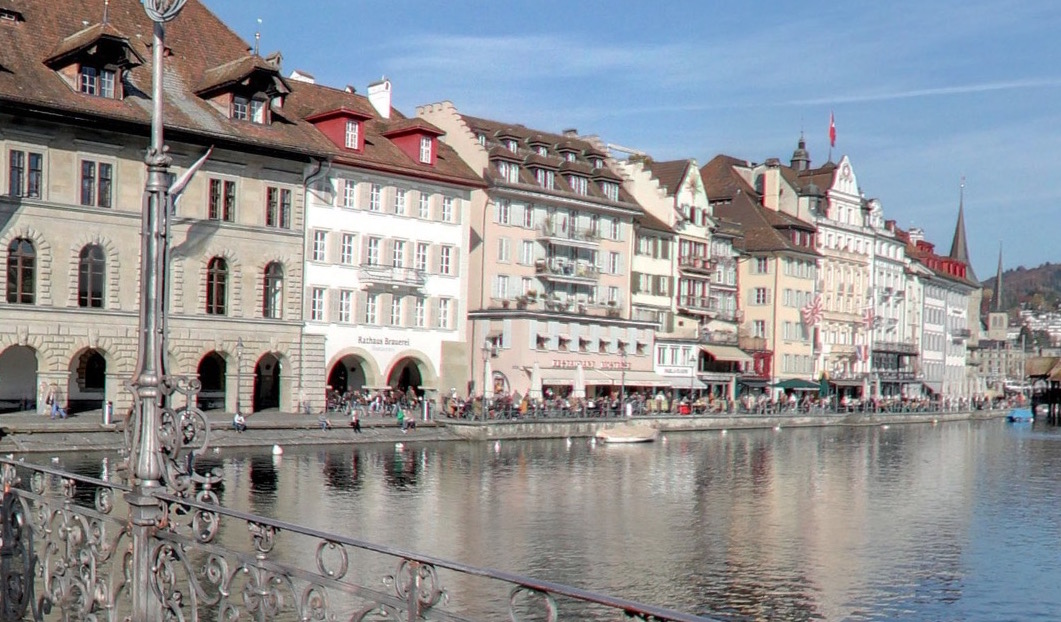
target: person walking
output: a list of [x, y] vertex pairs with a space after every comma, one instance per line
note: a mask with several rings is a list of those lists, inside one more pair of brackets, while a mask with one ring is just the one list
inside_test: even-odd
[[46, 399], [46, 404], [50, 406], [50, 418], [53, 419], [60, 418], [65, 419], [67, 414], [60, 404], [60, 400], [61, 398], [57, 384], [51, 384], [48, 395]]
[[350, 425], [355, 433], [360, 434], [362, 431], [358, 409], [355, 408], [351, 410], [351, 414]]
[[407, 433], [407, 431], [404, 412], [400, 405], [396, 404], [395, 405], [397, 421], [398, 425], [403, 433]]

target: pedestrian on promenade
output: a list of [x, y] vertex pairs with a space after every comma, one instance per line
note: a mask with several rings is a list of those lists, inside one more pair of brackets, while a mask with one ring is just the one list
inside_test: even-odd
[[46, 404], [50, 407], [50, 418], [54, 420], [58, 417], [63, 419], [67, 418], [67, 414], [60, 404], [61, 397], [57, 385], [53, 383], [50, 387], [46, 400]]
[[233, 419], [233, 427], [237, 432], [241, 433], [247, 429], [245, 418], [240, 412], [236, 412]]
[[358, 409], [351, 409], [351, 414], [350, 425], [355, 433], [362, 433]]
[[396, 412], [397, 422], [400, 428], [403, 433], [407, 433], [407, 430], [404, 412], [400, 406], [400, 405], [395, 404]]

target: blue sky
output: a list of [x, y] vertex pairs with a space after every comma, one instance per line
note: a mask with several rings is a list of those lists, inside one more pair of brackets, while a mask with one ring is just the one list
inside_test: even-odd
[[994, 274], [999, 244], [1003, 243], [1006, 268], [1058, 260], [1052, 236], [1060, 223], [1061, 186], [1056, 181], [1061, 151], [1061, 69], [1056, 33], [1061, 30], [1061, 4], [1048, 1], [947, 0], [870, 3], [804, 2], [642, 2], [579, 0], [421, 2], [409, 0], [202, 0], [250, 43], [261, 18], [262, 52], [283, 51], [285, 73], [302, 68], [327, 85], [364, 87], [384, 75], [392, 81], [395, 106], [411, 116], [417, 105], [450, 99], [462, 112], [553, 131], [571, 128], [647, 152], [657, 159], [695, 158], [702, 164], [720, 152], [757, 162], [775, 156], [787, 162], [803, 129], [814, 164], [824, 163], [829, 151], [827, 129], [830, 110], [835, 111], [838, 139], [832, 158], [849, 155], [865, 195], [881, 199], [886, 215], [904, 227], [919, 226], [946, 253], [953, 233], [961, 177], [965, 175], [965, 210], [974, 268], [982, 279]]

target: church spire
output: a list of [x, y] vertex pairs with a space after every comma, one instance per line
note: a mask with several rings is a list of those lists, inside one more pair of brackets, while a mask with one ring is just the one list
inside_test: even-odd
[[949, 257], [965, 263], [967, 267], [966, 275], [968, 280], [979, 283], [979, 279], [975, 275], [970, 261], [966, 238], [966, 233], [964, 219], [964, 190], [965, 180], [963, 175], [961, 182], [960, 191], [959, 209], [956, 226]]
[[1003, 274], [1002, 251], [1002, 245], [1000, 241], [999, 247], [998, 266], [997, 265], [996, 281], [992, 295], [990, 307], [991, 311], [996, 312], [1003, 312], [1002, 293], [1002, 280]]

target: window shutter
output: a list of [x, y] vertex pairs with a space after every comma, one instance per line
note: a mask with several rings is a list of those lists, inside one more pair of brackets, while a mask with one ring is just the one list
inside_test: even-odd
[[326, 293], [326, 303], [324, 320], [331, 323], [337, 322], [339, 318], [339, 313], [340, 291], [338, 288], [330, 288]]
[[436, 244], [429, 246], [428, 261], [428, 274], [437, 274], [440, 272], [440, 268], [441, 246]]
[[403, 298], [402, 321], [404, 326], [409, 327], [415, 327], [415, 306], [416, 296], [408, 295]]
[[339, 263], [341, 248], [342, 236], [340, 232], [331, 231], [326, 234], [326, 254], [325, 258], [328, 263], [333, 264]]
[[427, 319], [428, 327], [433, 328], [438, 327], [438, 299], [431, 297], [426, 299], [427, 309]]
[[361, 249], [360, 250], [360, 265], [367, 265], [368, 259], [369, 237], [363, 235], [359, 236]]
[[[456, 276], [460, 275], [460, 248], [456, 246], [452, 246], [450, 252], [450, 274]], [[509, 251], [510, 255], [509, 258], [511, 261], [511, 254], [512, 250], [510, 247]]]
[[356, 294], [356, 307], [354, 311], [354, 316], [356, 319], [356, 323], [361, 324], [365, 324], [367, 320], [366, 307], [367, 309], [367, 292], [363, 290], [359, 290]]

